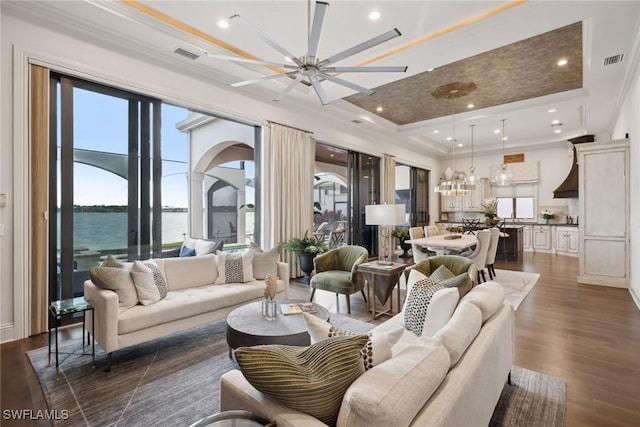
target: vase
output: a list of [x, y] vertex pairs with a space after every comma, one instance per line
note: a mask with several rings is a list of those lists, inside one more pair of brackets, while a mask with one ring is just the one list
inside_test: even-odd
[[311, 273], [314, 269], [314, 265], [313, 261], [317, 254], [307, 253], [301, 253], [299, 256], [299, 265], [301, 269], [304, 273], [304, 277], [298, 279], [299, 282], [309, 284], [311, 277]]
[[398, 256], [401, 258], [410, 258], [413, 256], [408, 254], [408, 250], [411, 249], [411, 245], [410, 244], [405, 242], [405, 239], [399, 239], [400, 243], [400, 247], [403, 251], [404, 252], [400, 255]]
[[496, 226], [500, 221], [500, 219], [498, 218], [487, 218], [486, 220], [486, 224], [490, 226]]
[[269, 299], [262, 300], [262, 315], [266, 320], [271, 321], [275, 320], [277, 316], [277, 301]]

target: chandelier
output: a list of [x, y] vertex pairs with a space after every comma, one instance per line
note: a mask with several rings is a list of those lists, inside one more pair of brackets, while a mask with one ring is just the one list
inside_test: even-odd
[[453, 108], [452, 119], [452, 136], [450, 140], [452, 144], [452, 165], [445, 170], [444, 175], [441, 179], [440, 183], [434, 189], [434, 191], [443, 195], [447, 196], [451, 195], [455, 196], [464, 194], [469, 191], [475, 190], [475, 183], [466, 182], [465, 177], [461, 178], [462, 173], [455, 170], [455, 148], [457, 141], [455, 134], [455, 98], [462, 95], [458, 95], [458, 89], [451, 89], [446, 97], [452, 99]]
[[504, 162], [506, 136], [505, 131], [505, 123], [506, 119], [502, 119], [502, 151], [503, 159], [502, 163], [495, 176], [496, 185], [501, 186], [507, 186], [511, 184], [513, 178], [511, 170], [507, 166]]

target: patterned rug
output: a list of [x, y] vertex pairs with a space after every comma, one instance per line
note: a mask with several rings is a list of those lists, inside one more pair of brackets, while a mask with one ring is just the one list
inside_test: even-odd
[[505, 297], [513, 306], [516, 311], [525, 298], [531, 291], [537, 282], [541, 274], [506, 270], [496, 269], [496, 274], [493, 280], [494, 281], [502, 285], [505, 291]]
[[[106, 354], [96, 345], [96, 368], [90, 368], [90, 358], [79, 354], [82, 350], [81, 339], [65, 341], [59, 350], [76, 354], [61, 356], [60, 376], [56, 381], [55, 364], [48, 365], [47, 347], [27, 352], [28, 356], [41, 384], [49, 409], [68, 410], [68, 419], [55, 422], [57, 426], [143, 426], [159, 425], [185, 426], [218, 411], [219, 391], [219, 376], [238, 366], [228, 355], [225, 335], [226, 322], [222, 320], [114, 353], [112, 372], [105, 373]], [[562, 426], [564, 410], [564, 381], [521, 368], [513, 367], [513, 386], [506, 385], [493, 417], [493, 426]], [[363, 333], [372, 328], [372, 324], [331, 313], [331, 321], [337, 327]]]

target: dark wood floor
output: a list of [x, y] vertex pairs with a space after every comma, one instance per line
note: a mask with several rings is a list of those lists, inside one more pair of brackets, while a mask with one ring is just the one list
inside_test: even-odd
[[[567, 381], [565, 426], [640, 426], [640, 311], [633, 301], [628, 290], [576, 284], [578, 259], [555, 255], [526, 253], [522, 261], [505, 263], [496, 262], [496, 268], [535, 272], [541, 275], [538, 283], [516, 312], [515, 365], [559, 377]], [[26, 351], [47, 345], [47, 339], [46, 334], [0, 345], [1, 371], [1, 409], [46, 409], [46, 405], [37, 379], [25, 355]], [[347, 313], [344, 296], [337, 301], [335, 295], [317, 291], [315, 300], [335, 312]], [[367, 318], [366, 309], [361, 295], [353, 295], [352, 300], [352, 317]], [[307, 286], [292, 281], [292, 297], [307, 298], [309, 291]], [[2, 419], [0, 425], [5, 426], [48, 425], [35, 422], [15, 422]], [[67, 328], [61, 336], [80, 336], [79, 328]]]

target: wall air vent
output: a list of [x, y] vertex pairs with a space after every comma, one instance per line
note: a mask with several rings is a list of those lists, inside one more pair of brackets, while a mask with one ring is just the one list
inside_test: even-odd
[[355, 119], [351, 121], [356, 124], [360, 124], [363, 123], [361, 120]]
[[616, 64], [622, 62], [624, 57], [624, 54], [619, 54], [617, 55], [611, 56], [604, 59], [603, 66], [606, 66]]
[[193, 53], [186, 50], [182, 48], [177, 48], [174, 50], [174, 54], [175, 53], [191, 60], [195, 60], [200, 57], [199, 56], [199, 55]]

